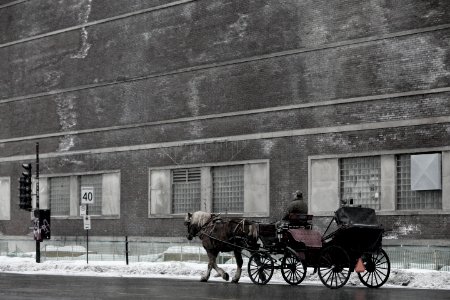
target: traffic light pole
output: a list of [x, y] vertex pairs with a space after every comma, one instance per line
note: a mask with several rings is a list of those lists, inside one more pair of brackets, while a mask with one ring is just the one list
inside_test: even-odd
[[[37, 212], [37, 217], [35, 213], [35, 215], [38, 219], [38, 223], [39, 221], [39, 212], [40, 214], [39, 207], [39, 143], [36, 143], [36, 208], [35, 212]], [[36, 263], [40, 263], [41, 254], [40, 251], [40, 238], [39, 238], [37, 239], [36, 240]], [[39, 227], [42, 224], [38, 224]]]

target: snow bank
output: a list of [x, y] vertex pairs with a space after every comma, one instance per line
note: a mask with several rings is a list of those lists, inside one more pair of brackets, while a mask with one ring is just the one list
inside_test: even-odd
[[[62, 275], [85, 276], [126, 277], [170, 278], [187, 279], [199, 279], [207, 267], [206, 263], [172, 262], [146, 262], [132, 263], [128, 266], [123, 262], [103, 262], [95, 261], [87, 263], [81, 260], [59, 261], [47, 261], [39, 264], [35, 262], [35, 258], [0, 257], [0, 272], [5, 272], [31, 274], [41, 274]], [[444, 271], [417, 270], [413, 269], [392, 269], [388, 282], [383, 286], [388, 287], [401, 287], [431, 289], [446, 289], [450, 290], [450, 272]], [[316, 273], [312, 274], [313, 269], [309, 269], [303, 284], [322, 285]], [[274, 275], [269, 284], [286, 284], [282, 278], [280, 271], [275, 270]], [[347, 286], [362, 286], [356, 274], [353, 272]], [[225, 269], [231, 276], [235, 273], [235, 264], [224, 264], [220, 266]], [[240, 282], [251, 282], [245, 269]], [[223, 279], [213, 277], [209, 280], [220, 281]]]

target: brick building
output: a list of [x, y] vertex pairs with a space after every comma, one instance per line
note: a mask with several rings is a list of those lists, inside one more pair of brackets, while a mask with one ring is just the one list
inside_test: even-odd
[[28, 234], [29, 212], [19, 210], [17, 183], [24, 162], [34, 163], [36, 142], [40, 144], [40, 208], [51, 208], [53, 236], [75, 236], [84, 234], [79, 210], [81, 186], [94, 186], [96, 203], [88, 209], [92, 219], [91, 236], [179, 237], [184, 235], [183, 213], [200, 209], [237, 215], [266, 221], [280, 219], [295, 190], [302, 190], [317, 224], [320, 228], [344, 201], [376, 209], [392, 240], [401, 243], [411, 241], [435, 244], [448, 242], [450, 235], [450, 1], [324, 0], [309, 1], [233, 0], [116, 0], [18, 1], [0, 0], [0, 235], [19, 236]]

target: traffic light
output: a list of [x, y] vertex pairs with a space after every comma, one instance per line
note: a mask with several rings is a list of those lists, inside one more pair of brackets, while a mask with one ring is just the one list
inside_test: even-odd
[[30, 211], [32, 210], [32, 190], [31, 171], [32, 167], [30, 163], [26, 164], [22, 164], [22, 167], [26, 170], [22, 172], [22, 176], [19, 179], [19, 198], [20, 200], [19, 205], [20, 209], [22, 209]]

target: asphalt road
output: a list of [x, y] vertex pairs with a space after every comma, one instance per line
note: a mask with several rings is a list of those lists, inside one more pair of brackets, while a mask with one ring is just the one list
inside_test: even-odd
[[291, 286], [284, 284], [271, 284], [260, 286], [248, 283], [233, 284], [228, 282], [213, 282], [203, 283], [195, 281], [167, 279], [133, 278], [69, 276], [32, 275], [0, 273], [0, 299], [4, 300], [15, 299], [122, 299], [134, 300], [141, 299], [164, 300], [171, 299], [209, 300], [224, 299], [228, 300], [235, 299], [255, 299], [259, 300], [290, 299], [351, 300], [421, 300], [425, 299], [442, 300], [450, 300], [450, 290], [425, 290], [397, 288], [385, 288], [375, 289], [350, 287], [346, 286], [338, 290], [331, 290], [321, 286], [309, 286], [305, 285]]

